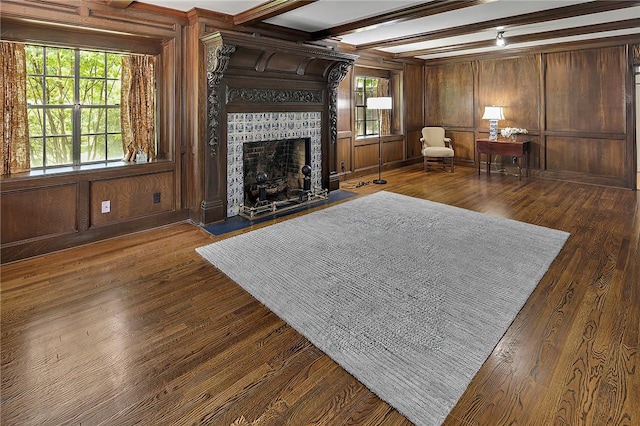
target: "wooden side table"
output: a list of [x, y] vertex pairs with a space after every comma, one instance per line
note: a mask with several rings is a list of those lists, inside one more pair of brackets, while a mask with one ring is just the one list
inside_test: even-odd
[[519, 172], [519, 180], [521, 180], [522, 175], [523, 157], [526, 159], [525, 170], [527, 177], [529, 176], [531, 141], [520, 141], [502, 140], [476, 139], [476, 149], [478, 165], [478, 176], [480, 173], [480, 160], [483, 153], [487, 156], [486, 167], [487, 174], [490, 174], [491, 160], [491, 155], [502, 155], [506, 156], [517, 157], [518, 161], [517, 163]]

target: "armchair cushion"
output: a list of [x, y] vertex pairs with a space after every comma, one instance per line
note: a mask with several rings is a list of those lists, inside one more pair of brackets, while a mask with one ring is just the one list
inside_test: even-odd
[[423, 144], [422, 153], [423, 156], [434, 157], [454, 157], [454, 152], [451, 148], [445, 147], [425, 147]]

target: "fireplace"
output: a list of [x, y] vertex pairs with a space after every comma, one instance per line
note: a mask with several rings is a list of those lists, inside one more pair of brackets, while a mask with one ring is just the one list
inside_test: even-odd
[[[321, 182], [322, 170], [321, 145], [322, 112], [269, 112], [265, 113], [227, 113], [227, 218], [240, 214], [241, 207], [255, 203], [255, 198], [247, 200], [247, 190], [256, 184], [256, 174], [258, 166], [263, 172], [267, 162], [277, 163], [273, 157], [277, 151], [297, 150], [297, 158], [287, 166], [289, 170], [272, 171], [266, 173], [274, 176], [268, 178], [281, 177], [288, 173], [286, 179], [291, 188], [301, 189], [303, 177], [300, 170], [305, 163], [310, 166], [310, 187], [317, 192], [323, 190]], [[248, 162], [253, 169], [245, 169], [247, 162], [245, 158], [246, 154], [251, 157]], [[255, 167], [251, 165], [255, 161]]]
[[199, 218], [200, 223], [207, 224], [240, 214], [245, 209], [244, 158], [244, 144], [258, 141], [309, 138], [309, 168], [305, 168], [309, 199], [328, 195], [329, 190], [338, 189], [339, 183], [335, 162], [338, 136], [338, 86], [347, 75], [358, 56], [336, 50], [335, 46], [296, 42], [274, 38], [265, 34], [219, 31], [208, 33], [208, 25], [203, 25], [204, 33], [199, 37], [202, 47], [199, 56], [205, 66], [201, 74], [203, 79], [198, 96], [206, 107], [199, 110], [204, 126], [196, 126], [199, 134], [193, 135], [199, 149], [185, 161], [192, 161], [197, 183], [191, 196], [194, 208], [191, 216]]

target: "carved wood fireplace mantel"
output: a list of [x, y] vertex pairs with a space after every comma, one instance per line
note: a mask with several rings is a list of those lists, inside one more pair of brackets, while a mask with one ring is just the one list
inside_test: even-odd
[[[320, 153], [321, 159], [315, 167], [319, 183], [323, 188], [331, 189], [331, 177], [337, 133], [337, 91], [339, 83], [344, 79], [358, 56], [339, 52], [328, 48], [239, 33], [216, 32], [201, 37], [206, 79], [203, 90], [206, 101], [205, 125], [200, 136], [203, 162], [202, 191], [204, 197], [200, 206], [201, 224], [207, 224], [224, 219], [227, 215], [228, 118], [231, 114], [282, 113], [320, 113]], [[256, 135], [255, 131], [250, 135], [242, 136], [262, 139], [268, 135]]]

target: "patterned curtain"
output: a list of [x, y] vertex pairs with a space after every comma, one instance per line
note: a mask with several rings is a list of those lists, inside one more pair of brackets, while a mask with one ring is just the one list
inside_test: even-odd
[[125, 161], [134, 161], [137, 154], [145, 153], [148, 160], [156, 158], [155, 147], [155, 57], [149, 56], [124, 56], [122, 60], [121, 114], [121, 122], [122, 140], [125, 157]]
[[[391, 110], [380, 110], [381, 118], [381, 134], [386, 135], [391, 134], [390, 128], [390, 124]], [[378, 81], [377, 97], [389, 97], [389, 79], [384, 78], [380, 78]]]
[[0, 62], [2, 77], [0, 84], [0, 96], [3, 100], [1, 123], [2, 141], [2, 175], [8, 175], [12, 173], [30, 171], [30, 150], [28, 128], [26, 90], [26, 64], [25, 49], [24, 44], [0, 42], [1, 48]]

